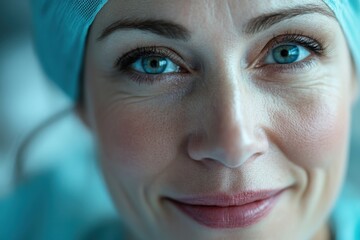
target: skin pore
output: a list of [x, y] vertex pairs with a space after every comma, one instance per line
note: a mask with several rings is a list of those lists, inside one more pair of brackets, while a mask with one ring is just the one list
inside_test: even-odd
[[[123, 221], [135, 239], [331, 239], [328, 218], [342, 183], [346, 166], [350, 111], [353, 98], [354, 77], [349, 50], [339, 24], [325, 4], [319, 0], [297, 1], [273, 0], [269, 1], [209, 0], [162, 1], [158, 0], [110, 0], [96, 17], [89, 34], [84, 65], [84, 105], [79, 114], [89, 127], [98, 143], [101, 167], [110, 192]], [[196, 195], [226, 194], [282, 188], [280, 197], [267, 216], [250, 226], [234, 228], [210, 228], [200, 224], [178, 210], [170, 200]], [[161, 73], [150, 72], [159, 70], [162, 63], [165, 67]]]

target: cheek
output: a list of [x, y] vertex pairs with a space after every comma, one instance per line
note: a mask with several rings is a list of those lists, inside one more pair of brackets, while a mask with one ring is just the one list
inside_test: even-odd
[[272, 120], [273, 126], [275, 126], [273, 135], [279, 146], [289, 159], [297, 165], [304, 167], [308, 169], [312, 167], [325, 167], [329, 165], [334, 161], [338, 161], [345, 157], [347, 145], [349, 118], [349, 105], [347, 99], [328, 99], [320, 97], [307, 98], [300, 101], [291, 102], [281, 110], [274, 111]]
[[171, 122], [166, 115], [160, 113], [155, 116], [154, 111], [135, 111], [113, 110], [114, 111], [98, 113], [97, 116], [107, 116], [100, 119], [97, 124], [99, 142], [103, 165], [121, 177], [121, 176], [134, 177], [151, 177], [161, 172], [174, 158], [177, 144], [175, 142], [176, 128], [168, 126], [168, 123]]

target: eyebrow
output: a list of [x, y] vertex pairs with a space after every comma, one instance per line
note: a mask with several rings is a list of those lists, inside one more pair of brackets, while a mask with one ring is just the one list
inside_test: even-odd
[[98, 40], [101, 40], [115, 31], [121, 29], [136, 29], [144, 31], [153, 33], [167, 38], [180, 40], [187, 41], [189, 40], [191, 35], [190, 31], [183, 26], [182, 25], [165, 20], [143, 19], [122, 19], [115, 22], [110, 25], [103, 31]]
[[335, 14], [328, 8], [324, 6], [312, 4], [307, 4], [305, 5], [297, 6], [292, 8], [280, 10], [280, 11], [259, 16], [252, 19], [245, 25], [243, 32], [247, 34], [255, 34], [261, 31], [265, 30], [274, 25], [282, 21], [302, 15], [318, 13], [337, 20]]
[[[104, 29], [98, 39], [99, 41], [105, 38], [114, 32], [121, 29], [137, 29], [142, 31], [149, 32], [171, 39], [187, 41], [191, 38], [191, 32], [183, 26], [179, 24], [167, 20], [145, 19], [138, 18], [134, 19], [124, 18], [113, 23]], [[335, 14], [328, 8], [324, 6], [312, 4], [307, 4], [305, 5], [297, 6], [292, 8], [279, 10], [275, 12], [261, 15], [250, 20], [245, 26], [243, 32], [248, 35], [255, 34], [268, 28], [282, 21], [302, 15], [318, 13], [337, 20]]]

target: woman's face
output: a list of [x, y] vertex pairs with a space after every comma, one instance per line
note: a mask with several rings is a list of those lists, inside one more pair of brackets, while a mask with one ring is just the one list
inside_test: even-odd
[[347, 156], [349, 118], [354, 80], [350, 54], [340, 27], [332, 13], [321, 0], [226, 1], [194, 0], [179, 1], [113, 0], [106, 5], [97, 16], [89, 35], [84, 66], [85, 92], [85, 103], [82, 117], [94, 134], [99, 147], [101, 166], [110, 192], [123, 220], [138, 239], [325, 239], [327, 232], [327, 219], [342, 182]]

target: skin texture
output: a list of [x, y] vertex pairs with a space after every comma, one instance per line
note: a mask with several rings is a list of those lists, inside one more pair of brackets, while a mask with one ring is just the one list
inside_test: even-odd
[[[195, 0], [177, 1], [115, 0], [108, 3], [97, 16], [89, 34], [84, 66], [84, 101], [79, 114], [92, 132], [98, 144], [100, 163], [110, 192], [124, 222], [135, 239], [329, 239], [328, 217], [342, 183], [346, 166], [350, 111], [354, 95], [354, 77], [350, 54], [340, 27], [335, 19], [321, 14], [308, 14], [283, 21], [254, 35], [247, 35], [242, 30], [249, 19], [262, 14], [307, 3], [317, 4], [326, 7], [321, 1], [259, 1], [223, 1]], [[199, 224], [180, 212], [164, 198], [168, 197], [176, 198], [197, 194], [226, 193], [233, 194], [249, 190], [279, 189], [286, 189], [269, 215], [257, 223], [245, 228], [225, 229], [210, 229]], [[120, 71], [114, 65], [118, 58], [138, 47], [155, 46], [172, 50], [182, 59], [179, 65], [187, 71], [160, 75], [152, 84], [134, 82], [134, 75], [138, 81], [144, 78], [133, 70]], [[301, 34], [316, 40], [326, 47], [320, 56], [309, 49], [310, 55], [292, 67], [276, 64], [264, 63], [265, 56], [273, 47], [274, 35]], [[149, 32], [130, 29], [118, 30], [101, 40], [98, 39], [104, 29], [121, 17], [132, 18], [146, 18], [170, 20], [187, 28], [191, 33], [191, 38], [187, 41], [166, 38]]]

